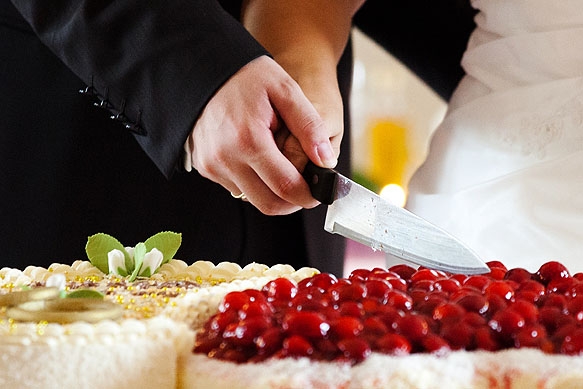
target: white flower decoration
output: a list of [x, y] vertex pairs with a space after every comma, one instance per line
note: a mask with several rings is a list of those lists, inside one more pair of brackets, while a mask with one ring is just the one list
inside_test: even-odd
[[152, 274], [161, 266], [163, 259], [163, 253], [156, 248], [154, 248], [144, 256], [142, 266], [139, 272], [139, 276], [143, 276], [148, 277]]
[[117, 249], [110, 250], [107, 255], [108, 261], [109, 273], [121, 276], [127, 276], [127, 270], [125, 264], [125, 258], [123, 252]]

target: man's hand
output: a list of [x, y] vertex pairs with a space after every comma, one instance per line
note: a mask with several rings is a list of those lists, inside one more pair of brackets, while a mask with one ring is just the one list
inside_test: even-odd
[[[253, 60], [231, 77], [209, 102], [196, 123], [185, 145], [187, 155], [186, 168], [194, 167], [201, 175], [220, 184], [234, 195], [244, 193], [247, 199], [262, 212], [269, 215], [289, 214], [303, 208], [312, 208], [319, 204], [312, 197], [293, 156], [301, 149], [306, 157], [323, 167], [335, 167], [336, 155], [330, 141], [330, 133], [321, 117], [294, 80], [271, 58], [264, 56]], [[288, 132], [296, 139], [284, 136]]]

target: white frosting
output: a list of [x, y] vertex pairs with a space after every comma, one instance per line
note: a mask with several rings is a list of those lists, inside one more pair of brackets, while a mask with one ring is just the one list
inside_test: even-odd
[[363, 362], [351, 368], [348, 364], [312, 361], [306, 358], [272, 359], [260, 364], [238, 364], [210, 359], [203, 355], [190, 355], [183, 369], [185, 375], [182, 381], [184, 388], [193, 389], [205, 388], [224, 389], [252, 388], [257, 389], [317, 388], [322, 389], [351, 388], [357, 389], [370, 388], [411, 389], [417, 388], [432, 389], [479, 389], [502, 388], [516, 389], [537, 388], [553, 389], [580, 388], [583, 381], [583, 357], [545, 354], [535, 349], [513, 349], [494, 353], [458, 351], [439, 357], [428, 354], [414, 354], [406, 357], [385, 355], [374, 353]]

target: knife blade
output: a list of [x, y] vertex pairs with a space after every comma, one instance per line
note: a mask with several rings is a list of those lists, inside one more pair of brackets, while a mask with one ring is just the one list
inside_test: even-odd
[[309, 161], [302, 175], [310, 188], [313, 197], [322, 203], [328, 205], [324, 229], [329, 232], [338, 234], [368, 246], [375, 250], [380, 250], [415, 264], [442, 271], [467, 274], [478, 274], [490, 272], [488, 266], [468, 247], [449, 233], [405, 209], [392, 204], [373, 192], [349, 179], [333, 169], [321, 168]]

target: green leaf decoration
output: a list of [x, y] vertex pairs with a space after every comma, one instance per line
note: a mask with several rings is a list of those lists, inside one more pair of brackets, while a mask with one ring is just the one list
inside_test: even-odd
[[98, 291], [89, 289], [80, 289], [71, 292], [66, 295], [66, 298], [90, 298], [103, 299], [105, 295]]
[[151, 276], [151, 271], [150, 267], [148, 267], [142, 272], [140, 277], [145, 277], [147, 278]]
[[121, 268], [122, 267], [118, 267], [117, 270], [117, 274], [118, 274], [123, 277], [126, 277], [128, 274], [126, 270]]
[[162, 252], [163, 256], [162, 264], [166, 263], [173, 259], [181, 244], [182, 238], [181, 234], [173, 232], [168, 231], [164, 231], [156, 234], [146, 240], [145, 243], [148, 252], [155, 248], [156, 248]]
[[112, 250], [117, 249], [123, 252], [127, 263], [131, 260], [124, 247], [118, 240], [111, 236], [103, 233], [99, 233], [89, 237], [86, 246], [86, 252], [90, 262], [104, 273], [109, 274], [108, 257], [108, 253]]
[[135, 280], [137, 277], [143, 264], [143, 260], [145, 255], [146, 255], [147, 251], [146, 245], [144, 243], [140, 242], [135, 246], [134, 251], [134, 268], [132, 273], [129, 279], [130, 282]]

